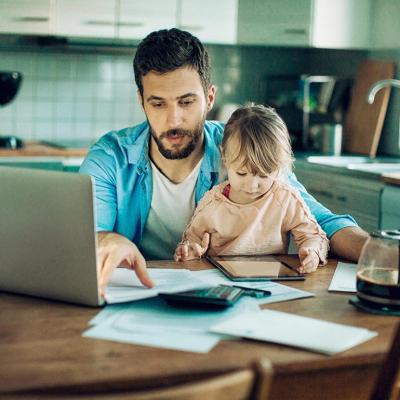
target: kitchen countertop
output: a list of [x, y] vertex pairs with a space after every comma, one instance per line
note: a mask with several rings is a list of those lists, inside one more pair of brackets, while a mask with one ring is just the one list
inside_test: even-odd
[[[365, 179], [369, 179], [393, 185], [400, 185], [400, 158], [391, 156], [381, 156], [366, 163], [348, 162], [354, 167], [350, 168], [346, 165], [338, 165], [309, 162], [308, 157], [319, 157], [324, 155], [318, 153], [304, 152], [295, 152], [296, 163], [307, 164], [308, 168], [316, 169], [328, 172], [332, 172], [341, 175], [352, 177], [359, 177]], [[367, 166], [373, 164], [392, 164], [394, 165], [399, 164], [398, 170], [379, 173], [375, 171], [371, 171], [354, 168], [355, 164], [360, 166], [364, 165]], [[341, 157], [344, 158], [355, 158], [358, 156], [353, 154], [347, 154]]]
[[[43, 157], [49, 158], [54, 157], [54, 160], [61, 158], [81, 158], [85, 157], [89, 148], [60, 148], [34, 141], [25, 142], [24, 148], [12, 150], [10, 149], [0, 148], [0, 157], [5, 157], [10, 158], [15, 157], [19, 158], [24, 157], [34, 158]], [[334, 172], [343, 175], [375, 180], [379, 180], [388, 184], [400, 186], [400, 164], [399, 165], [399, 171], [391, 172], [387, 172], [379, 174], [368, 171], [364, 171], [346, 168], [346, 166], [321, 164], [313, 163], [306, 160], [311, 156], [321, 156], [321, 154], [309, 152], [295, 152], [296, 163], [306, 163], [310, 168]], [[380, 163], [400, 163], [399, 158], [387, 156], [383, 156], [378, 159]]]
[[60, 148], [38, 142], [33, 141], [31, 142], [25, 142], [25, 147], [17, 149], [12, 149], [0, 148], [0, 157], [24, 157], [28, 156], [43, 157], [51, 156], [62, 157], [83, 157], [88, 153], [88, 148]]
[[393, 172], [391, 173], [386, 173], [382, 175], [381, 176], [381, 180], [386, 183], [394, 185], [400, 186], [400, 172]]

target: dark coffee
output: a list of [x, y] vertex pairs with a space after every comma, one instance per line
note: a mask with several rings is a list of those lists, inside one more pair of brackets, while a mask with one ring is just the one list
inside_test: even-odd
[[361, 302], [363, 302], [370, 306], [378, 308], [387, 308], [400, 310], [400, 294], [399, 271], [388, 268], [381, 268], [376, 267], [372, 268], [366, 268], [360, 269], [357, 273], [357, 279], [356, 283], [357, 289], [357, 296]]

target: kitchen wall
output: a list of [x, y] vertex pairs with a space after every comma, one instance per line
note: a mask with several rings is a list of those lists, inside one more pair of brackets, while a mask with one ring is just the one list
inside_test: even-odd
[[[14, 134], [26, 139], [96, 139], [109, 130], [125, 127], [142, 121], [144, 117], [140, 105], [137, 100], [132, 68], [132, 58], [134, 51], [122, 50], [116, 52], [87, 48], [83, 49], [51, 50], [34, 47], [28, 50], [8, 49], [0, 50], [0, 70], [16, 70], [24, 73], [24, 79], [19, 93], [13, 102], [0, 109], [0, 131], [1, 135]], [[267, 75], [312, 73], [313, 74], [334, 74], [346, 76], [354, 75], [357, 65], [366, 55], [366, 51], [345, 51], [290, 48], [208, 45], [213, 65], [213, 78], [218, 90], [214, 114], [220, 106], [226, 103], [242, 103], [248, 101], [264, 102], [265, 96], [265, 80]]]

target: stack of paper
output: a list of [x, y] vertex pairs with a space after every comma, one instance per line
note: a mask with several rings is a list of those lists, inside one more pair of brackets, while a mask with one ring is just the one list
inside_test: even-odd
[[214, 285], [199, 279], [192, 271], [185, 269], [148, 269], [148, 273], [156, 284], [154, 288], [149, 289], [141, 284], [135, 272], [131, 270], [123, 268], [117, 268], [114, 271], [109, 284], [106, 289], [105, 299], [108, 304], [132, 301], [149, 298], [157, 296], [159, 292], [168, 292], [172, 293], [182, 291], [206, 288]]
[[242, 337], [282, 344], [306, 349], [330, 355], [347, 350], [376, 336], [378, 333], [369, 330], [300, 316], [271, 310], [262, 310], [239, 315], [215, 325], [210, 330], [211, 332]]
[[171, 349], [202, 353], [210, 351], [225, 335], [208, 332], [211, 326], [227, 318], [243, 313], [251, 312], [259, 309], [258, 304], [252, 298], [244, 298], [238, 301], [234, 306], [224, 310], [209, 310], [177, 308], [169, 306], [160, 297], [131, 303], [109, 305], [90, 322], [95, 325], [82, 335], [88, 337]]
[[[269, 303], [314, 296], [312, 293], [300, 290], [274, 282], [240, 282], [240, 286], [271, 291], [271, 296], [259, 299], [244, 296], [233, 306], [224, 310], [208, 310], [172, 307], [159, 298], [153, 298], [160, 292], [173, 292], [210, 287], [221, 284], [236, 285], [217, 269], [193, 272], [180, 269], [149, 269], [149, 274], [156, 284], [155, 288], [151, 289], [143, 287], [133, 271], [125, 269], [116, 269], [106, 290], [106, 300], [110, 303], [119, 303], [108, 305], [89, 323], [93, 326], [82, 335], [86, 337], [110, 340], [187, 351], [204, 353], [209, 351], [223, 338], [228, 338], [226, 334], [235, 336], [258, 335], [265, 335], [262, 327], [275, 327], [272, 331], [268, 330], [270, 341], [301, 346], [301, 340], [299, 343], [288, 340], [282, 332], [289, 333], [290, 338], [300, 339], [304, 336], [298, 334], [297, 316], [291, 315], [288, 320], [282, 319], [264, 323], [264, 311], [260, 311], [259, 305]], [[317, 343], [314, 336], [310, 335], [310, 343]], [[134, 303], [121, 303], [133, 300], [141, 300]], [[296, 334], [292, 330], [292, 326], [296, 326]], [[238, 330], [232, 329], [236, 322]], [[253, 330], [253, 325], [262, 330]]]

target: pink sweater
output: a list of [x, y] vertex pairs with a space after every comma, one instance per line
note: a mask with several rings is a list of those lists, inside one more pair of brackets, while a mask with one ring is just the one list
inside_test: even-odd
[[224, 196], [222, 192], [228, 182], [221, 183], [206, 193], [198, 205], [183, 235], [183, 239], [200, 244], [205, 231], [211, 235], [208, 253], [212, 255], [238, 255], [281, 254], [287, 252], [289, 238], [287, 234], [291, 233], [298, 247], [303, 247], [315, 250], [319, 256], [322, 263], [326, 263], [329, 241], [299, 194], [296, 189], [281, 181], [275, 181], [270, 190], [262, 197], [249, 204], [240, 204], [234, 203]]

